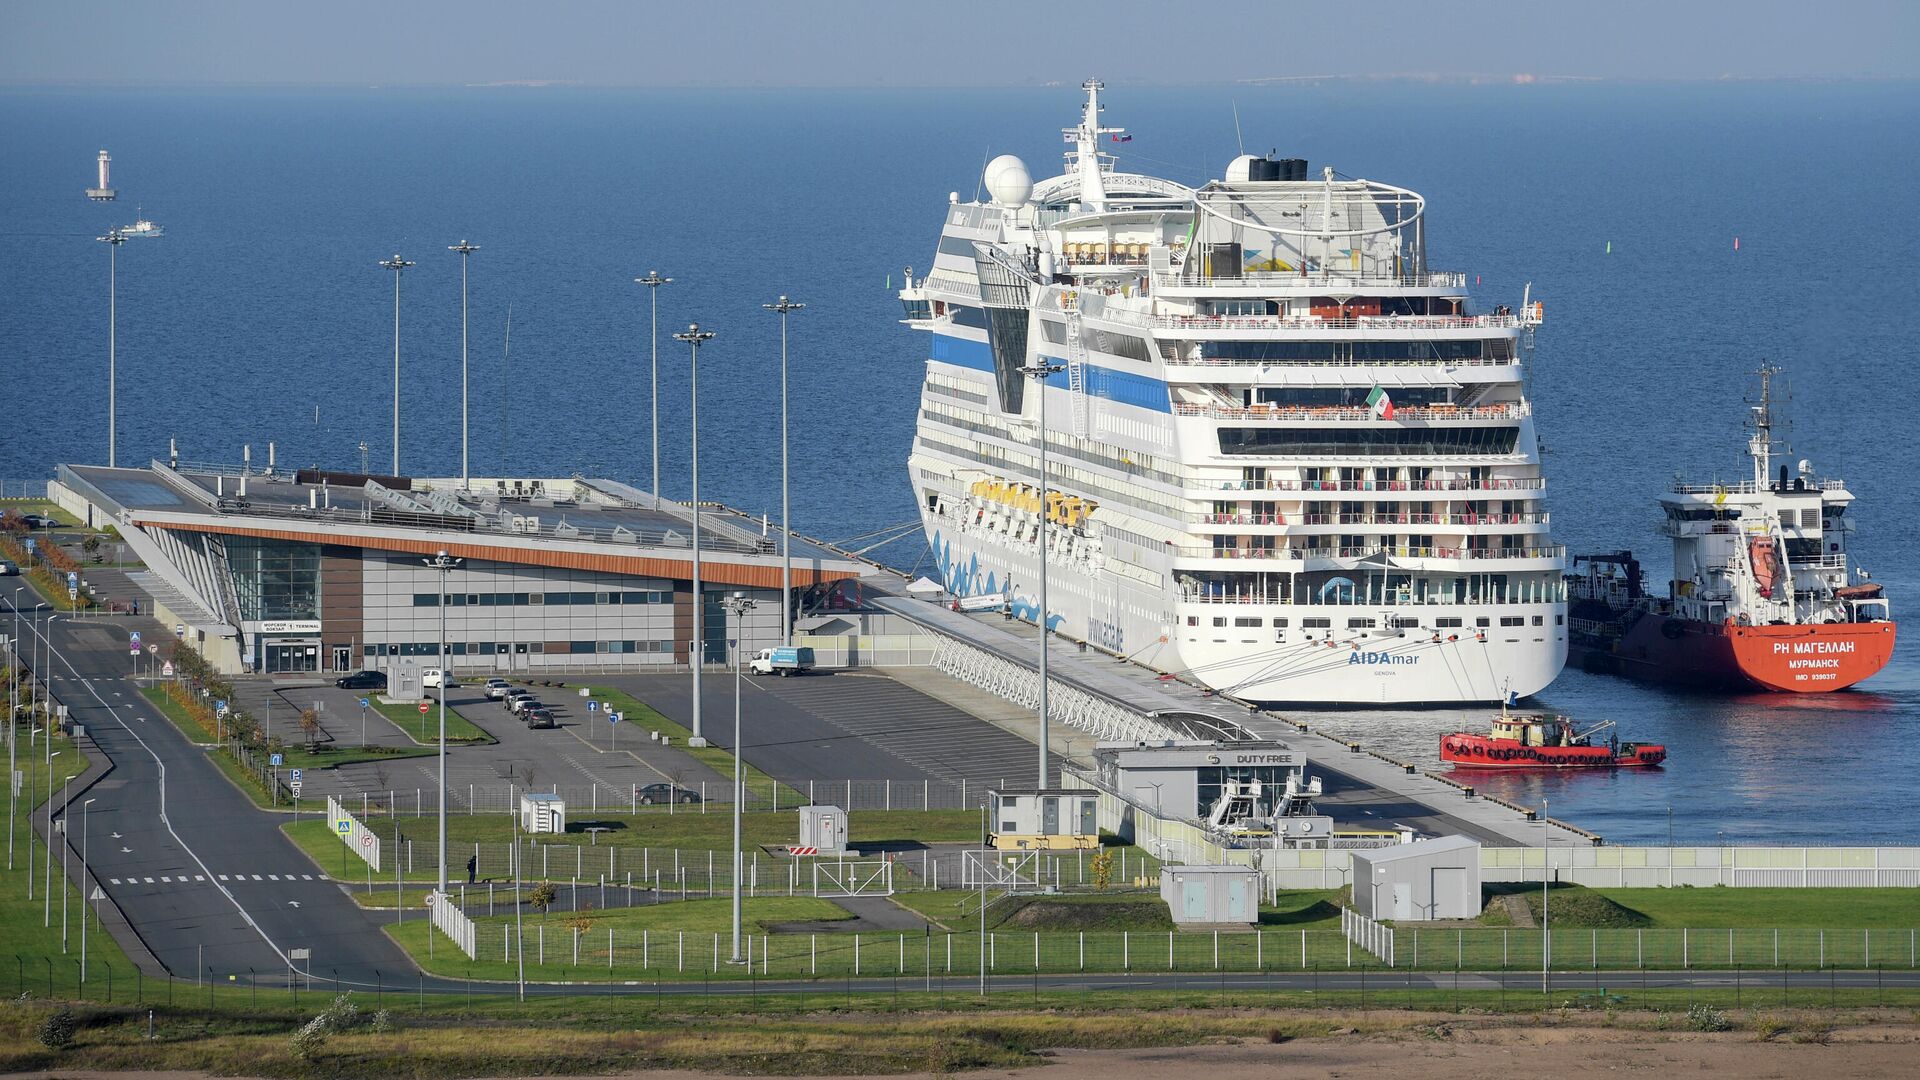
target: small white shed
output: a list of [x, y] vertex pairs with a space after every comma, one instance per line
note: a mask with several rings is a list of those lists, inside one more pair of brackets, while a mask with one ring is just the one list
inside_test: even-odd
[[810, 805], [799, 808], [799, 850], [805, 853], [827, 855], [839, 855], [846, 853], [848, 836], [846, 811], [840, 807], [825, 805]]
[[566, 829], [566, 805], [563, 797], [550, 793], [524, 793], [520, 799], [521, 830], [530, 834], [547, 833], [564, 833]]
[[1480, 842], [1464, 836], [1446, 836], [1388, 847], [1353, 851], [1353, 906], [1359, 913], [1378, 920], [1423, 921], [1476, 918], [1482, 910]]
[[1180, 926], [1201, 926], [1252, 925], [1258, 922], [1260, 898], [1262, 894], [1260, 873], [1247, 865], [1191, 865], [1187, 866], [1164, 866], [1161, 872], [1160, 895], [1169, 905], [1173, 921]]

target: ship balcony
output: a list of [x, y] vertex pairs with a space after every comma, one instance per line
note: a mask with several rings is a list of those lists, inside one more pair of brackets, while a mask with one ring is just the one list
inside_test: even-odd
[[1469, 406], [1445, 405], [1396, 407], [1391, 421], [1365, 406], [1299, 406], [1259, 404], [1243, 406], [1177, 403], [1172, 407], [1178, 416], [1242, 421], [1253, 420], [1317, 423], [1334, 422], [1397, 422], [1403, 420], [1418, 420], [1438, 422], [1500, 420], [1519, 420], [1531, 415], [1530, 404], [1522, 402]]
[[[1178, 600], [1184, 604], [1211, 605], [1247, 605], [1285, 607], [1300, 613], [1300, 609], [1316, 609], [1329, 614], [1341, 609], [1349, 611], [1395, 607], [1467, 607], [1510, 608], [1529, 605], [1565, 604], [1564, 590], [1555, 588], [1540, 596], [1497, 595], [1485, 596], [1472, 594], [1461, 596], [1432, 590], [1423, 596], [1413, 590], [1391, 589], [1362, 599], [1321, 601], [1309, 598], [1290, 598], [1279, 590], [1245, 590], [1211, 589], [1203, 585], [1181, 585]], [[1489, 627], [1430, 627], [1403, 624], [1386, 629], [1422, 630], [1469, 635]], [[1311, 636], [1332, 628], [1305, 627]], [[1352, 627], [1336, 629], [1336, 636], [1345, 637]]]
[[1154, 275], [1153, 284], [1156, 289], [1170, 294], [1213, 293], [1234, 290], [1255, 290], [1265, 292], [1296, 289], [1317, 292], [1335, 288], [1387, 288], [1463, 290], [1468, 286], [1465, 272], [1397, 270], [1389, 265], [1376, 272], [1346, 268], [1331, 270], [1261, 271], [1243, 271], [1233, 276], [1205, 276], [1162, 273]]
[[1492, 492], [1543, 491], [1546, 481], [1540, 477], [1505, 478], [1504, 477], [1391, 480], [1351, 480], [1233, 479], [1217, 481], [1217, 486], [1197, 485], [1201, 490], [1310, 492], [1337, 495], [1370, 495], [1377, 492]]
[[1536, 525], [1545, 526], [1549, 524], [1549, 513], [1544, 511], [1513, 513], [1332, 513], [1297, 514], [1285, 517], [1284, 523], [1302, 527], [1399, 526], [1453, 526], [1467, 528], [1490, 526]]
[[1167, 382], [1182, 384], [1224, 384], [1238, 386], [1251, 383], [1264, 387], [1296, 387], [1311, 388], [1376, 383], [1388, 389], [1491, 384], [1501, 385], [1519, 383], [1524, 375], [1518, 362], [1503, 358], [1469, 358], [1442, 360], [1323, 360], [1315, 361], [1238, 359], [1190, 356], [1167, 362], [1162, 373]]
[[1365, 340], [1444, 336], [1484, 336], [1492, 331], [1512, 335], [1529, 322], [1518, 314], [1482, 315], [1376, 315], [1341, 317], [1258, 315], [1163, 315], [1146, 317], [1143, 322], [1152, 329], [1177, 332], [1178, 336], [1205, 339], [1247, 340], [1267, 336], [1336, 335], [1346, 339]]
[[1502, 568], [1482, 565], [1486, 563], [1554, 563], [1552, 567], [1519, 565], [1513, 569], [1562, 568], [1566, 559], [1566, 547], [1558, 544], [1493, 548], [1450, 546], [1335, 546], [1304, 548], [1207, 546], [1188, 544], [1175, 546], [1173, 555], [1182, 562], [1229, 562], [1252, 561], [1288, 564], [1286, 570], [1347, 568], [1364, 559], [1390, 560], [1397, 564], [1418, 561], [1427, 568], [1445, 569], [1430, 564], [1474, 564], [1472, 569], [1490, 571]]

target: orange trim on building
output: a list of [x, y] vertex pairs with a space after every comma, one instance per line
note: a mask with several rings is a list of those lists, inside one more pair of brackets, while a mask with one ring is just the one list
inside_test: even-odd
[[[134, 523], [140, 526], [402, 552], [431, 556], [443, 550], [456, 557], [528, 565], [690, 581], [692, 573], [691, 560], [553, 550], [535, 547], [515, 548], [493, 545], [387, 538], [356, 537], [349, 534], [181, 522], [142, 521], [136, 517]], [[781, 567], [726, 562], [724, 556], [702, 556], [703, 583], [777, 589], [781, 586]], [[825, 582], [858, 578], [858, 572], [816, 569], [797, 557], [792, 572], [793, 585], [803, 587]]]

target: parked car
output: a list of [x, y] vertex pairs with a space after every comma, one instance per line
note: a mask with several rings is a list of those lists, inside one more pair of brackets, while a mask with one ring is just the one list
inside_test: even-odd
[[530, 689], [523, 687], [511, 687], [502, 694], [500, 699], [510, 712], [516, 711], [516, 702], [535, 697]]
[[509, 711], [515, 714], [521, 714], [530, 708], [545, 708], [544, 703], [530, 695], [520, 697], [509, 698], [508, 705]]
[[34, 513], [24, 514], [22, 520], [29, 528], [38, 529], [47, 529], [64, 527], [64, 523], [53, 517]]
[[6, 560], [0, 560], [0, 576], [9, 576], [19, 574], [19, 570], [16, 564]]
[[699, 802], [701, 797], [697, 792], [681, 787], [665, 783], [657, 783], [638, 788], [638, 801], [643, 804], [652, 805], [678, 801], [684, 804]]
[[488, 679], [483, 688], [485, 697], [490, 700], [501, 700], [514, 686], [505, 679], [498, 678]]
[[457, 679], [448, 672], [441, 669], [425, 669], [422, 674], [422, 688], [455, 688], [459, 686]]
[[519, 715], [529, 729], [542, 728], [557, 728], [557, 722], [552, 712], [544, 706], [533, 705], [522, 708]]
[[748, 664], [751, 670], [756, 676], [777, 673], [782, 676], [805, 673], [812, 670], [815, 664], [814, 650], [809, 647], [781, 647], [759, 650]]
[[386, 675], [378, 671], [364, 670], [335, 680], [336, 688], [347, 689], [385, 690], [389, 684]]

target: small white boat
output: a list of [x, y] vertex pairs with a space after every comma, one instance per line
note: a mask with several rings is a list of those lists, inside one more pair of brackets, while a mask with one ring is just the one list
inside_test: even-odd
[[118, 231], [121, 235], [128, 238], [147, 237], [159, 237], [165, 234], [162, 226], [151, 220], [139, 216], [134, 224], [122, 227]]

